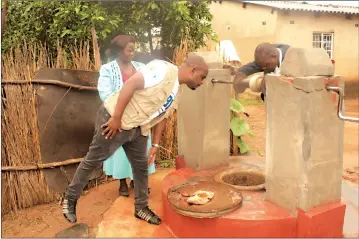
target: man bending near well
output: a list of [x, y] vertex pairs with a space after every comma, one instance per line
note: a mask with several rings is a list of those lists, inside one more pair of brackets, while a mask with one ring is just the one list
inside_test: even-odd
[[[132, 167], [135, 187], [135, 217], [157, 225], [161, 223], [161, 219], [148, 207], [148, 165], [152, 164], [155, 159], [156, 151], [166, 124], [167, 119], [177, 107], [180, 94], [180, 85], [187, 85], [190, 89], [194, 90], [202, 84], [208, 73], [208, 67], [201, 56], [189, 56], [180, 67], [164, 61], [158, 60], [152, 61], [131, 77], [122, 85], [119, 92], [109, 96], [97, 112], [94, 136], [88, 152], [78, 167], [72, 181], [67, 190], [63, 204], [63, 214], [69, 222], [76, 222], [76, 205], [78, 200], [89, 180], [91, 173], [97, 168], [118, 149], [122, 146]], [[147, 157], [147, 139], [149, 131], [154, 126], [153, 145]]]
[[[234, 72], [235, 76], [233, 84], [234, 88], [237, 93], [241, 93], [244, 91], [240, 83], [249, 76], [255, 73], [262, 72], [266, 74], [274, 72], [279, 74], [280, 70], [281, 64], [285, 57], [287, 51], [290, 47], [289, 45], [279, 44], [261, 43], [256, 47], [254, 55], [255, 60], [254, 61], [242, 66]], [[264, 92], [261, 96], [264, 101], [265, 86], [265, 82], [263, 79], [262, 84], [262, 92]]]

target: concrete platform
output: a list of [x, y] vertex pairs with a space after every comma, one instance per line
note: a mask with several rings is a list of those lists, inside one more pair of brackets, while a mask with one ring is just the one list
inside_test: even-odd
[[[265, 162], [263, 157], [232, 157], [229, 166], [211, 170], [196, 171], [186, 168], [179, 169], [165, 177], [162, 183], [162, 195], [164, 215], [164, 222], [176, 237], [264, 237], [343, 237], [342, 231], [344, 222], [345, 204], [338, 202], [328, 203], [312, 209], [308, 213], [298, 209], [298, 215], [292, 214], [284, 208], [275, 205], [265, 199], [265, 192], [242, 191], [244, 198], [242, 207], [226, 215], [212, 219], [204, 218], [200, 219], [182, 216], [175, 212], [170, 206], [167, 200], [167, 192], [169, 188], [181, 184], [185, 182], [203, 180], [208, 181], [213, 180], [215, 174], [223, 170], [233, 167], [264, 170]], [[183, 227], [183, 225], [191, 225], [190, 228]]]
[[[179, 171], [174, 169], [157, 169], [156, 173], [149, 176], [151, 189], [150, 202], [150, 207], [162, 217], [163, 223], [158, 226], [151, 225], [141, 220], [137, 219], [133, 216], [134, 207], [133, 202], [133, 190], [130, 189], [130, 197], [126, 198], [122, 197], [118, 198], [103, 216], [103, 220], [98, 226], [96, 237], [100, 238], [105, 237], [161, 237], [165, 238], [174, 237], [198, 237], [214, 230], [217, 234], [209, 235], [208, 237], [227, 237], [231, 235], [231, 225], [227, 223], [237, 218], [240, 218], [241, 223], [234, 223], [235, 231], [240, 231], [246, 237], [254, 237], [255, 232], [260, 231], [262, 237], [270, 237], [273, 235], [280, 237], [296, 237], [296, 228], [297, 218], [291, 215], [283, 209], [277, 208], [273, 205], [264, 201], [264, 193], [259, 193], [245, 194], [243, 205], [239, 210], [225, 216], [223, 222], [218, 222], [217, 219], [202, 219], [186, 218], [170, 211], [169, 205], [163, 205], [164, 189], [169, 187], [173, 184], [178, 184], [187, 179], [194, 180], [202, 179], [209, 176], [205, 173], [195, 174], [191, 169], [183, 169]], [[351, 186], [343, 182], [343, 201], [347, 206], [345, 210], [345, 218], [343, 231], [344, 237], [358, 237], [358, 189]], [[239, 159], [235, 157], [231, 159], [231, 164], [240, 164], [246, 167], [255, 164], [256, 166], [264, 169], [265, 165], [264, 161], [257, 157], [243, 157]], [[278, 226], [272, 226], [277, 229], [267, 228], [278, 219], [283, 227], [284, 231], [278, 232]], [[196, 224], [195, 220], [201, 220], [200, 226]], [[255, 200], [259, 201], [258, 205], [252, 205]], [[170, 214], [165, 215], [166, 209]], [[169, 230], [167, 226], [170, 226], [173, 231]], [[180, 220], [186, 220], [182, 224]], [[256, 222], [252, 219], [258, 219]]]
[[[165, 177], [162, 183], [162, 196], [164, 211], [164, 222], [176, 237], [269, 237], [296, 237], [296, 217], [292, 215], [286, 210], [275, 205], [265, 200], [265, 192], [242, 191], [243, 198], [242, 207], [229, 214], [216, 218], [207, 219], [207, 218], [198, 219], [184, 216], [178, 214], [172, 209], [167, 201], [167, 192], [169, 188], [188, 181], [207, 180], [211, 180], [215, 174], [227, 168], [219, 168], [215, 170], [209, 170], [197, 172], [187, 168], [176, 170]], [[255, 168], [259, 170], [264, 170], [264, 163], [263, 158], [257, 157], [247, 157], [243, 159], [233, 157], [230, 161], [230, 167], [250, 168]], [[188, 229], [183, 227], [183, 225], [192, 225]]]

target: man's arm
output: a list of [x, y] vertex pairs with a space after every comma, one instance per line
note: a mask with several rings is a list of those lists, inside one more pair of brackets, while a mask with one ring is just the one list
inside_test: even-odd
[[127, 105], [131, 99], [133, 95], [136, 90], [144, 89], [144, 78], [141, 72], [137, 72], [137, 73], [130, 77], [124, 84], [119, 94], [113, 116], [116, 120], [117, 121], [121, 121], [123, 113]]
[[166, 128], [167, 118], [166, 118], [161, 121], [161, 122], [156, 125], [155, 124], [154, 130], [152, 143], [155, 144], [159, 144], [160, 141], [165, 128]]
[[115, 135], [118, 130], [121, 130], [121, 121], [123, 113], [127, 105], [131, 99], [133, 95], [136, 90], [139, 90], [144, 88], [144, 78], [142, 73], [138, 72], [132, 76], [126, 81], [121, 90], [119, 94], [117, 102], [115, 108], [114, 113], [107, 123], [101, 126], [104, 130], [102, 134], [105, 135], [106, 139], [110, 138], [110, 139]]
[[148, 166], [152, 165], [154, 162], [156, 158], [157, 152], [161, 138], [165, 128], [166, 128], [167, 118], [166, 118], [161, 121], [161, 122], [154, 126], [154, 130], [152, 143], [154, 147], [151, 147], [148, 154]]
[[242, 66], [237, 70], [236, 75], [241, 74], [239, 75], [244, 75], [246, 77], [255, 73], [261, 72], [263, 71], [254, 61], [249, 63], [248, 63]]
[[242, 83], [248, 76], [258, 72], [262, 72], [263, 71], [255, 62], [251, 62], [245, 65], [244, 65], [238, 69], [235, 73], [235, 77], [233, 82], [233, 86], [235, 90], [237, 93], [241, 93], [245, 90], [243, 87]]

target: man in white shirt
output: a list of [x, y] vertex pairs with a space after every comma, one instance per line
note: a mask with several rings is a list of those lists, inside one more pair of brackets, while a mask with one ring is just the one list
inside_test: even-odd
[[[236, 92], [238, 93], [242, 93], [243, 89], [242, 90], [241, 82], [251, 75], [258, 72], [264, 72], [264, 74], [271, 73], [273, 72], [279, 74], [282, 61], [284, 60], [286, 52], [290, 47], [289, 45], [279, 44], [261, 43], [256, 47], [254, 55], [255, 60], [247, 64], [242, 66], [235, 72], [235, 76], [233, 85]], [[265, 89], [265, 82], [263, 79], [262, 84], [262, 93], [261, 97], [264, 101]]]
[[[97, 113], [94, 136], [88, 152], [78, 167], [72, 181], [67, 190], [63, 204], [63, 215], [70, 222], [76, 222], [76, 204], [94, 169], [101, 166], [104, 160], [110, 157], [118, 148], [122, 146], [132, 166], [135, 186], [135, 217], [156, 225], [160, 224], [161, 220], [148, 206], [148, 173], [147, 169], [154, 161], [162, 134], [166, 125], [167, 117], [173, 112], [177, 105], [180, 85], [185, 85], [194, 90], [202, 84], [208, 73], [208, 67], [201, 56], [189, 56], [179, 68], [165, 61], [155, 60], [149, 63], [139, 72], [135, 74], [126, 81], [118, 93], [108, 97]], [[147, 134], [150, 127], [154, 127], [153, 145], [147, 158]]]

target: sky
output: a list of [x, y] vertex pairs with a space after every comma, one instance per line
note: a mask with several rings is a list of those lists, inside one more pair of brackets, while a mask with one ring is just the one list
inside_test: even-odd
[[354, 6], [359, 7], [359, 1], [305, 1], [312, 4], [330, 4], [334, 5], [349, 6]]

